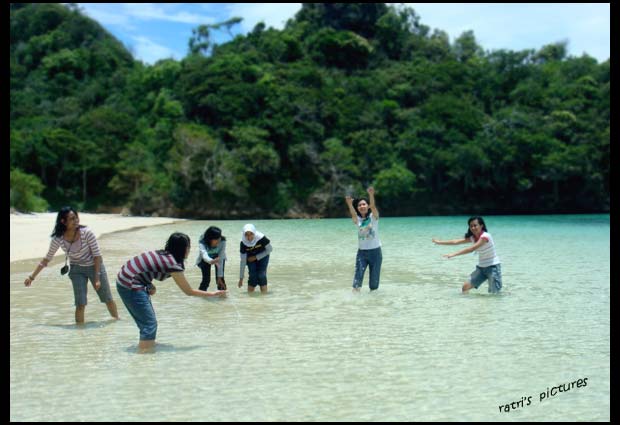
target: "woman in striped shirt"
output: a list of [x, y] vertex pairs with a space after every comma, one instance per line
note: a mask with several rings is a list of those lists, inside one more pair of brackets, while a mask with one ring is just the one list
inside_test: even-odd
[[500, 260], [496, 253], [493, 238], [488, 232], [483, 217], [471, 217], [468, 221], [468, 230], [463, 239], [459, 239], [447, 241], [432, 240], [435, 244], [444, 245], [453, 245], [471, 242], [473, 245], [460, 251], [450, 254], [442, 255], [446, 258], [451, 258], [455, 256], [477, 251], [479, 257], [479, 261], [475, 271], [471, 274], [470, 280], [463, 283], [462, 292], [468, 292], [472, 287], [477, 289], [482, 283], [488, 279], [489, 283], [487, 292], [496, 293], [500, 291], [502, 287], [501, 265]]
[[75, 314], [75, 321], [79, 324], [84, 323], [84, 314], [87, 301], [87, 288], [89, 279], [97, 293], [101, 302], [105, 303], [111, 316], [118, 319], [117, 308], [112, 296], [106, 272], [96, 238], [92, 231], [86, 226], [79, 225], [79, 217], [77, 211], [71, 207], [63, 207], [58, 213], [49, 249], [47, 255], [38, 265], [33, 273], [24, 282], [26, 286], [30, 286], [38, 274], [52, 259], [59, 247], [65, 251], [71, 265], [69, 275], [72, 282], [76, 309]]
[[139, 351], [144, 352], [151, 351], [155, 344], [157, 328], [157, 322], [154, 310], [149, 297], [155, 294], [157, 288], [151, 283], [154, 279], [162, 281], [172, 276], [176, 284], [186, 295], [206, 297], [219, 296], [226, 296], [226, 291], [220, 290], [213, 292], [208, 292], [191, 288], [184, 275], [184, 260], [188, 257], [190, 249], [190, 238], [184, 233], [173, 233], [169, 238], [164, 249], [144, 252], [131, 259], [122, 267], [117, 276], [117, 289], [122, 300], [140, 330]]

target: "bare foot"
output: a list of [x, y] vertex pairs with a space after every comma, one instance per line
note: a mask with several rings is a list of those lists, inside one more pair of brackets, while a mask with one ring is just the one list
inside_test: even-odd
[[468, 291], [474, 286], [468, 283], [465, 283], [462, 287], [462, 293], [468, 293]]

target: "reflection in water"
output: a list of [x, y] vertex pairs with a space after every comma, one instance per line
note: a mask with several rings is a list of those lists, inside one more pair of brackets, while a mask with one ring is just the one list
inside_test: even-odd
[[36, 326], [48, 327], [52, 327], [64, 329], [71, 329], [75, 330], [84, 329], [92, 329], [101, 328], [117, 322], [117, 319], [110, 319], [110, 320], [94, 322], [95, 321], [86, 321], [85, 323], [81, 324], [74, 323], [70, 324], [39, 324]]
[[[271, 239], [274, 248], [268, 270], [269, 294], [247, 293], [247, 287], [237, 288], [239, 264], [237, 247], [244, 221], [189, 222], [114, 234], [99, 240], [121, 321], [110, 320], [107, 309], [90, 290], [85, 325], [75, 326], [72, 287], [58, 272], [59, 264], [43, 270], [34, 288], [25, 288], [22, 281], [37, 263], [10, 265], [10, 416], [15, 421], [279, 421], [400, 421], [609, 420], [610, 248], [609, 219], [572, 217], [568, 220], [527, 217], [485, 217], [502, 261], [503, 289], [499, 295], [488, 295], [487, 283], [463, 296], [460, 286], [476, 266], [475, 254], [443, 260], [440, 255], [451, 251], [431, 243], [432, 237], [451, 238], [464, 234], [467, 217], [382, 218], [383, 263], [379, 291], [369, 293], [367, 270], [361, 294], [351, 293], [357, 240], [351, 220], [269, 220], [253, 222]], [[114, 288], [115, 275], [129, 257], [149, 249], [160, 249], [172, 231], [183, 231], [192, 237], [192, 250], [185, 265], [188, 282], [197, 289], [202, 274], [195, 264], [198, 237], [210, 224], [219, 226], [229, 241], [226, 277], [229, 283], [229, 297], [201, 299], [184, 295], [171, 279], [160, 283], [152, 301], [158, 320], [157, 342], [153, 356], [137, 355], [139, 331]], [[498, 406], [538, 393], [558, 383], [588, 377], [588, 387], [500, 415]]]
[[[189, 346], [185, 346], [175, 345], [167, 343], [161, 343], [157, 342], [154, 348], [148, 352], [140, 353], [143, 354], [156, 354], [159, 352], [184, 352], [193, 351], [199, 349], [203, 349], [207, 346], [201, 345]], [[133, 354], [139, 352], [138, 345], [136, 344], [128, 347], [123, 351]]]

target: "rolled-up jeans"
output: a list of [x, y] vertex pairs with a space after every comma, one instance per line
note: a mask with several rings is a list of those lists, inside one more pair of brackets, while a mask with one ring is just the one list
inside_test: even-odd
[[157, 322], [154, 309], [150, 300], [150, 296], [146, 290], [142, 289], [130, 289], [117, 282], [117, 289], [121, 299], [140, 330], [140, 340], [155, 340], [157, 331]]
[[502, 285], [501, 264], [498, 264], [485, 267], [476, 266], [476, 270], [472, 272], [470, 278], [470, 282], [474, 288], [478, 289], [481, 284], [488, 279], [488, 293], [497, 293], [501, 291]]
[[358, 250], [356, 258], [355, 274], [353, 282], [353, 288], [360, 288], [362, 285], [363, 279], [366, 268], [369, 267], [369, 272], [370, 276], [369, 281], [370, 290], [374, 290], [378, 289], [380, 276], [380, 272], [382, 261], [382, 254], [381, 247], [368, 250]]
[[260, 286], [264, 286], [268, 284], [267, 277], [267, 268], [269, 261], [269, 255], [268, 255], [260, 260], [257, 260], [251, 263], [249, 262], [247, 263], [249, 274], [248, 285], [253, 287]]
[[[94, 283], [96, 279], [95, 269], [95, 265], [85, 266], [72, 264], [68, 275], [72, 283], [74, 294], [75, 306], [85, 306], [87, 303], [87, 297], [88, 281], [89, 279], [94, 289]], [[106, 303], [113, 301], [113, 299], [104, 263], [100, 264], [100, 288], [96, 292], [101, 302]]]

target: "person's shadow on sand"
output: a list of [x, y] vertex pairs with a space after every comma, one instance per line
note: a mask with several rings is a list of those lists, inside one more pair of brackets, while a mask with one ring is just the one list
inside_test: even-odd
[[49, 327], [53, 327], [65, 329], [89, 329], [102, 328], [107, 326], [118, 321], [117, 319], [111, 319], [107, 320], [98, 322], [94, 321], [88, 321], [82, 324], [73, 323], [71, 324], [40, 324], [37, 326]]
[[[156, 343], [152, 351], [145, 352], [145, 354], [154, 354], [158, 352], [183, 352], [192, 351], [197, 349], [207, 347], [199, 345], [191, 346], [176, 346], [172, 344], [162, 343]], [[138, 353], [139, 351], [137, 345], [132, 345], [123, 350], [129, 353]]]

